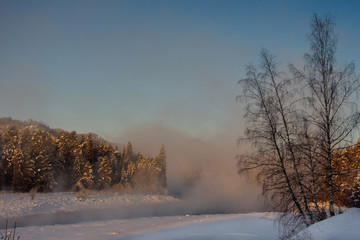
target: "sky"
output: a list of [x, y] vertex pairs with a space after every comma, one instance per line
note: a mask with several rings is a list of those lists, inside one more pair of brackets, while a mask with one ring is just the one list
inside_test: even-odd
[[310, 48], [305, 36], [310, 30], [311, 19], [314, 13], [322, 16], [328, 13], [335, 17], [338, 42], [338, 64], [354, 61], [358, 73], [360, 68], [360, 1], [282, 1], [184, 0], [161, 1], [155, 0], [126, 0], [108, 1], [77, 0], [73, 1], [33, 0], [28, 1], [0, 0], [0, 117], [10, 117], [20, 120], [31, 119], [44, 122], [51, 127], [84, 133], [93, 132], [110, 141], [124, 143], [141, 133], [152, 132], [145, 138], [148, 142], [157, 137], [157, 129], [179, 136], [222, 144], [236, 144], [236, 138], [242, 134], [245, 122], [243, 105], [236, 102], [235, 97], [242, 92], [236, 82], [245, 76], [244, 66], [251, 62], [256, 62], [261, 48], [266, 48], [277, 56], [284, 69], [290, 63], [301, 66], [304, 53]]

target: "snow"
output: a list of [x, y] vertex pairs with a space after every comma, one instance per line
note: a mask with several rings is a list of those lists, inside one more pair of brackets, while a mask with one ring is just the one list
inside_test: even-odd
[[30, 195], [25, 193], [0, 193], [0, 229], [5, 227], [5, 220], [9, 219], [10, 228], [16, 220], [18, 226], [16, 230], [21, 239], [35, 239], [39, 240], [52, 239], [157, 239], [215, 239], [210, 236], [222, 239], [276, 239], [276, 233], [271, 215], [263, 213], [243, 214], [190, 215], [185, 213], [189, 208], [180, 204], [179, 200], [170, 196], [133, 194], [125, 195], [110, 193], [92, 194], [80, 199], [73, 193], [59, 193], [37, 194], [32, 201]]
[[9, 218], [27, 215], [63, 211], [76, 211], [101, 208], [101, 209], [113, 207], [111, 208], [147, 204], [151, 204], [177, 201], [174, 197], [163, 195], [126, 194], [122, 194], [98, 192], [94, 192], [83, 198], [79, 198], [76, 193], [67, 192], [55, 193], [37, 193], [32, 201], [29, 193], [12, 193], [0, 192], [0, 218]]
[[360, 239], [360, 208], [349, 208], [345, 213], [336, 215], [337, 216], [332, 217], [320, 222], [314, 224], [309, 227], [306, 231], [311, 235], [312, 239], [317, 240], [336, 240], [341, 239], [352, 240], [356, 240]]
[[265, 213], [256, 213], [252, 214], [205, 215], [185, 216], [149, 217], [144, 218], [115, 220], [67, 225], [55, 225], [36, 227], [17, 228], [17, 232], [21, 232], [21, 239], [26, 240], [34, 239], [43, 240], [47, 239], [51, 240], [66, 239], [94, 239], [112, 240], [116, 239], [137, 240], [190, 239], [198, 240], [202, 239], [206, 240], [215, 239], [270, 239], [277, 239], [277, 236], [272, 219], [266, 218]]
[[[102, 192], [90, 194], [82, 199], [78, 198], [75, 193], [58, 193], [36, 194], [35, 199], [31, 200], [30, 194], [20, 193], [0, 193], [0, 229], [4, 228], [6, 219], [9, 219], [10, 228], [17, 221], [16, 235], [25, 240], [35, 239], [40, 240], [78, 239], [129, 240], [177, 240], [181, 239], [198, 240], [226, 239], [235, 240], [266, 239], [270, 240], [279, 238], [275, 220], [277, 215], [273, 213], [221, 214], [190, 215], [185, 213], [189, 208], [181, 207], [182, 202], [174, 197], [162, 195], [120, 194]], [[360, 233], [360, 209], [352, 208], [342, 214], [315, 224], [302, 232], [298, 236], [311, 236], [315, 240], [352, 239], [359, 239]], [[0, 230], [2, 234], [4, 230]]]
[[150, 240], [183, 239], [200, 240], [223, 239], [240, 239], [244, 240], [249, 239], [266, 240], [277, 239], [277, 232], [273, 220], [275, 216], [273, 216], [263, 213], [252, 213], [248, 214], [232, 214], [217, 216], [221, 219], [216, 219], [214, 215], [209, 217], [211, 220], [195, 223], [197, 224], [189, 224], [173, 228], [169, 228], [147, 232], [143, 234], [134, 235], [121, 239], [132, 240]]

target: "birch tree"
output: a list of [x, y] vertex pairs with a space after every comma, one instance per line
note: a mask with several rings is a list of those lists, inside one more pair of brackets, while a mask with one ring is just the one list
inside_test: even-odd
[[333, 178], [335, 173], [334, 166], [334, 162], [339, 158], [337, 151], [343, 148], [349, 140], [349, 136], [358, 125], [360, 121], [360, 114], [357, 109], [356, 105], [355, 94], [359, 89], [359, 79], [355, 74], [355, 67], [353, 63], [348, 64], [343, 67], [338, 67], [335, 56], [337, 40], [334, 29], [335, 24], [332, 18], [328, 16], [320, 18], [316, 15], [314, 15], [311, 27], [311, 33], [307, 36], [310, 43], [310, 52], [305, 54], [306, 65], [302, 71], [291, 65], [291, 68], [295, 76], [305, 84], [304, 92], [308, 100], [308, 112], [306, 117], [309, 122], [314, 133], [311, 141], [319, 143], [319, 160], [324, 166], [326, 173], [326, 183], [328, 190], [329, 213], [331, 217], [335, 215], [334, 206], [334, 198], [335, 188]]
[[320, 201], [328, 202], [330, 216], [334, 216], [335, 192], [340, 191], [342, 186], [333, 180], [340, 175], [342, 151], [347, 144], [351, 144], [351, 133], [359, 126], [360, 116], [356, 103], [356, 95], [360, 86], [359, 79], [355, 74], [355, 68], [353, 63], [338, 68], [335, 56], [337, 39], [334, 30], [335, 25], [332, 18], [327, 16], [323, 18], [314, 15], [311, 27], [311, 32], [308, 36], [311, 47], [309, 53], [305, 54], [305, 67], [301, 70], [290, 64], [290, 74], [279, 71], [275, 56], [263, 49], [260, 54], [260, 61], [258, 65], [250, 64], [246, 67], [246, 78], [239, 81], [243, 91], [238, 100], [246, 102], [246, 116], [247, 124], [244, 138], [239, 140], [249, 140], [255, 145], [253, 154], [239, 156], [239, 169], [240, 173], [255, 171], [257, 175], [257, 180], [263, 184], [263, 194], [271, 196], [276, 209], [285, 213], [296, 213], [292, 216], [300, 216], [301, 222], [306, 226], [326, 218], [326, 211], [319, 205]]
[[[307, 197], [305, 193], [298, 166], [298, 160], [296, 156], [296, 147], [297, 125], [294, 92], [291, 88], [291, 81], [285, 77], [283, 73], [277, 71], [277, 64], [273, 55], [266, 50], [262, 50], [260, 56], [260, 62], [258, 68], [255, 65], [251, 64], [246, 67], [248, 77], [238, 82], [243, 87], [243, 95], [238, 97], [238, 100], [244, 99], [247, 104], [245, 117], [248, 124], [246, 130], [246, 140], [250, 140], [255, 144], [256, 152], [250, 156], [239, 156], [239, 160], [240, 172], [245, 172], [250, 170], [254, 170], [258, 171], [258, 180], [263, 183], [263, 194], [270, 194], [276, 205], [277, 210], [285, 212], [297, 212], [307, 226], [313, 221], [311, 213], [308, 207]], [[310, 223], [308, 218], [310, 215]]]

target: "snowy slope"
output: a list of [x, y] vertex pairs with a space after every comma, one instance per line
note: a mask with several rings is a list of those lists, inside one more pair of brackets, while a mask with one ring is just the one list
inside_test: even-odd
[[337, 240], [341, 239], [346, 240], [360, 240], [360, 208], [349, 208], [344, 214], [340, 214], [317, 223], [309, 227], [307, 230], [311, 235], [314, 240]]

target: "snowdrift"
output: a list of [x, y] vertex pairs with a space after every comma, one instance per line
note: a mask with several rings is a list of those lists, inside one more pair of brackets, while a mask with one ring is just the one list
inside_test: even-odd
[[314, 224], [309, 227], [306, 231], [309, 233], [313, 240], [337, 240], [341, 239], [346, 240], [360, 240], [360, 208], [349, 208], [345, 213], [341, 214], [335, 216]]

